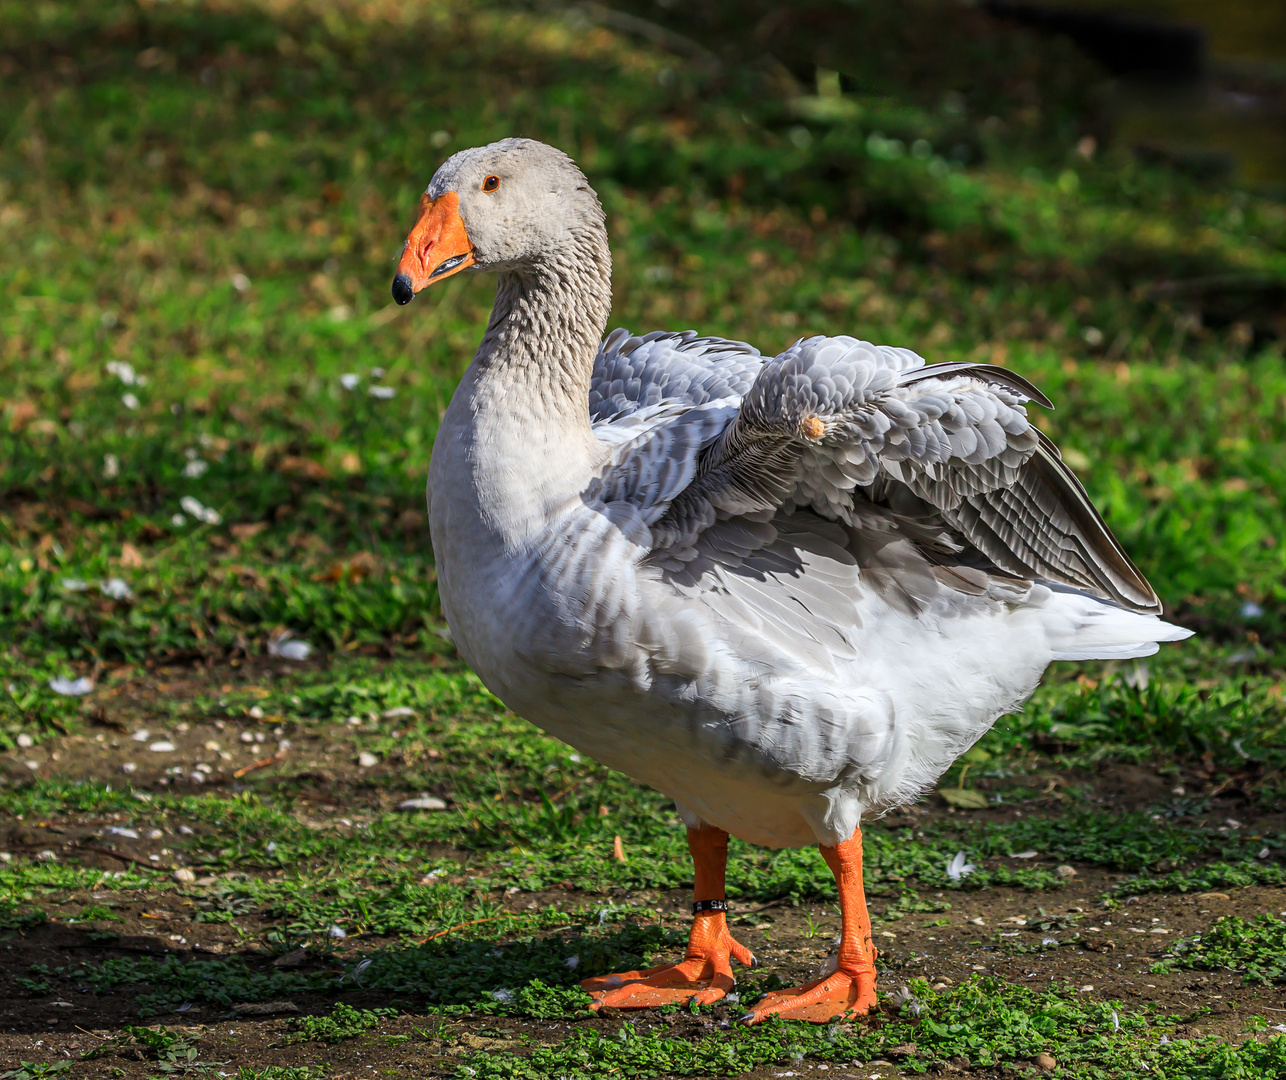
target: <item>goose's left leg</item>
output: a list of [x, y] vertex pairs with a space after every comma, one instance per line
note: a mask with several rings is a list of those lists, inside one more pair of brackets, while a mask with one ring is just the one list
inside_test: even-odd
[[709, 1004], [722, 998], [736, 985], [730, 962], [733, 958], [746, 967], [756, 963], [750, 951], [732, 938], [726, 923], [725, 874], [729, 834], [720, 829], [704, 825], [688, 829], [688, 844], [694, 863], [694, 916], [686, 957], [680, 962], [641, 970], [585, 979], [581, 984], [595, 999], [589, 1008], [643, 1008], [683, 1003]]
[[821, 846], [820, 851], [835, 877], [838, 887], [842, 920], [841, 938], [836, 970], [829, 975], [800, 987], [769, 993], [742, 1018], [748, 1024], [758, 1023], [772, 1015], [821, 1023], [844, 1017], [866, 1014], [875, 1004], [876, 952], [871, 939], [871, 927], [862, 885], [862, 841], [859, 827], [850, 839], [834, 847]]

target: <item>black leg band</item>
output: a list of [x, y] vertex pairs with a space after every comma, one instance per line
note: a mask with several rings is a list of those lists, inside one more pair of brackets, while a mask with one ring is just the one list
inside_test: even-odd
[[698, 901], [693, 903], [693, 915], [708, 911], [728, 912], [728, 905], [726, 899], [712, 899], [708, 900]]

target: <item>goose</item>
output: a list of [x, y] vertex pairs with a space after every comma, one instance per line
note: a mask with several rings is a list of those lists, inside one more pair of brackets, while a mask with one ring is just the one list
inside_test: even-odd
[[694, 864], [693, 918], [686, 955], [675, 963], [584, 979], [593, 1009], [717, 1002], [736, 985], [732, 965], [756, 962], [728, 930], [725, 876], [729, 834], [769, 849], [817, 844], [836, 881], [843, 927], [833, 971], [805, 985], [768, 993], [740, 1019], [753, 1025], [773, 1015], [817, 1022], [864, 1014], [875, 1004], [876, 956], [862, 883], [862, 819], [916, 799], [1002, 715], [1020, 708], [1052, 661], [1143, 657], [1190, 632], [1161, 620], [1158, 596], [1113, 537], [1052, 442], [1027, 418], [1027, 403], [1051, 404], [1027, 379], [1001, 367], [969, 362], [928, 363], [913, 351], [842, 336], [809, 336], [771, 358], [745, 343], [688, 332], [608, 333], [611, 259], [604, 212], [592, 187], [567, 154], [534, 140], [511, 138], [454, 154], [431, 176], [391, 287], [397, 304], [459, 272], [497, 274], [495, 304], [480, 344], [443, 415], [432, 451], [426, 496], [441, 605], [459, 654], [507, 707], [564, 742], [674, 799]]

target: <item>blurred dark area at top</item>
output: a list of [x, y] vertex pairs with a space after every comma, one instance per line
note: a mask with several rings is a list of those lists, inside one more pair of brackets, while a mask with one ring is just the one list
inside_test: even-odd
[[1027, 131], [1033, 141], [1065, 146], [1069, 136], [1118, 139], [1137, 153], [1204, 178], [1279, 190], [1286, 186], [1286, 2], [1275, 0], [983, 0], [976, 2], [848, 0], [790, 3], [761, 0], [608, 0], [607, 10], [640, 20], [635, 30], [646, 34], [649, 21], [675, 45], [735, 65], [768, 51], [805, 85], [812, 82], [817, 66], [839, 72], [845, 91], [896, 96], [932, 107], [941, 105]]

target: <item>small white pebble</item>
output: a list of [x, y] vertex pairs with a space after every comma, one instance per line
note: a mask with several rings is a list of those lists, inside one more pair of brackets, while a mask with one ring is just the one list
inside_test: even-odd
[[194, 872], [188, 868], [179, 868], [174, 871], [172, 876], [175, 881], [181, 883], [192, 883], [196, 880]]
[[16, 743], [19, 748], [30, 748], [35, 744], [32, 736], [24, 732], [19, 734], [16, 738]]
[[361, 768], [371, 768], [377, 765], [379, 760], [374, 754], [364, 751], [358, 755], [358, 763]]
[[447, 808], [445, 801], [435, 796], [427, 795], [423, 795], [405, 800], [398, 804], [398, 809], [405, 811], [441, 811]]
[[131, 737], [134, 741], [141, 742], [145, 742], [150, 738], [151, 734], [147, 729], [142, 729], [135, 732]]
[[172, 752], [177, 748], [173, 742], [166, 740], [161, 740], [151, 743], [148, 747], [149, 751], [159, 753], [165, 753]]
[[239, 739], [242, 743], [247, 744], [253, 743], [255, 741], [253, 733], [246, 731], [242, 731], [239, 736]]
[[255, 705], [248, 710], [248, 715], [254, 719], [262, 719], [264, 715], [263, 709], [259, 706]]
[[137, 764], [131, 761], [127, 761], [121, 765], [121, 771], [127, 774], [133, 774], [137, 769]]

